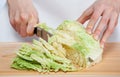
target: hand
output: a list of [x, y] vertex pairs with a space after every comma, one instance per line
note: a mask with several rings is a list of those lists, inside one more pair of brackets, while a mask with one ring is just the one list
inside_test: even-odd
[[[104, 44], [108, 38], [114, 30], [118, 22], [120, 4], [120, 0], [96, 0], [96, 2], [92, 5], [79, 17], [77, 21], [78, 21], [83, 24], [88, 20], [89, 20], [88, 24], [86, 28], [86, 29], [88, 33], [93, 35], [93, 36], [96, 40], [100, 40], [101, 45], [103, 48], [104, 46]], [[94, 29], [95, 25], [100, 17], [101, 17], [101, 19], [98, 24], [97, 27], [97, 29], [96, 27], [94, 33], [93, 31], [93, 27]], [[104, 31], [102, 35], [102, 38], [100, 39], [100, 35], [102, 32], [103, 31]], [[104, 29], [105, 27], [105, 31]]]
[[33, 35], [34, 27], [37, 22], [38, 24], [38, 16], [37, 12], [32, 3], [32, 0], [8, 0], [8, 4], [9, 14], [10, 22], [12, 26], [22, 37], [31, 36]]

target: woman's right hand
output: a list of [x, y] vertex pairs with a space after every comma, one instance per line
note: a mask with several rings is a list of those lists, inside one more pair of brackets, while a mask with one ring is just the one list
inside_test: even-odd
[[17, 32], [23, 37], [30, 36], [32, 36], [33, 35], [34, 27], [38, 22], [39, 21], [37, 12], [34, 6], [33, 5], [32, 0], [8, 0], [8, 6], [9, 14], [10, 22], [12, 26], [16, 31]]

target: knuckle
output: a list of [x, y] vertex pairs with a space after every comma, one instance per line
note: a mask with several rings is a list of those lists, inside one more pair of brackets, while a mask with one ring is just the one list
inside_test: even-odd
[[108, 34], [112, 34], [113, 30], [112, 28], [108, 28], [107, 31]]
[[37, 18], [38, 16], [34, 13], [30, 12], [32, 13], [29, 14], [30, 18]]
[[98, 3], [97, 7], [95, 4], [94, 10], [97, 10], [98, 8], [98, 10], [102, 8], [100, 3], [99, 5]]
[[99, 4], [99, 8], [103, 8], [107, 6], [103, 3], [101, 4]]
[[14, 26], [14, 20], [12, 19], [10, 19], [10, 24]]
[[95, 32], [96, 35], [99, 35], [101, 31], [101, 29], [97, 28]]
[[116, 23], [114, 24], [115, 26], [116, 27], [118, 23], [118, 20], [114, 22]]
[[99, 5], [98, 8], [101, 9], [102, 8], [112, 10], [115, 8], [107, 4], [103, 3]]
[[91, 18], [92, 20], [96, 20], [97, 19], [97, 15], [98, 14], [94, 13]]
[[83, 12], [83, 16], [86, 16], [84, 15], [89, 16], [88, 10], [86, 10]]
[[27, 19], [27, 14], [23, 13], [22, 14], [21, 12], [20, 17], [22, 21], [26, 21]]
[[92, 30], [92, 26], [87, 26], [86, 30], [87, 29], [88, 30]]
[[39, 19], [35, 17], [31, 17], [29, 22], [31, 22], [31, 24], [35, 24], [38, 23]]
[[114, 7], [110, 7], [112, 6], [108, 7], [109, 10], [113, 11], [114, 9]]
[[22, 21], [18, 18], [15, 18], [14, 20], [15, 24], [18, 24]]
[[108, 18], [103, 18], [101, 22], [101, 23], [106, 24], [108, 22]]
[[116, 17], [118, 17], [119, 13], [117, 11], [113, 11], [113, 15]]

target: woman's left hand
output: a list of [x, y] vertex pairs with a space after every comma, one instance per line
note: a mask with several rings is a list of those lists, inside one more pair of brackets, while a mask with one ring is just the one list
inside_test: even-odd
[[[83, 24], [88, 20], [89, 20], [89, 22], [86, 28], [86, 29], [89, 34], [93, 34], [93, 36], [96, 40], [100, 40], [101, 45], [103, 48], [104, 46], [104, 44], [108, 38], [114, 30], [117, 24], [119, 15], [120, 5], [120, 0], [96, 0], [96, 2], [91, 5], [93, 6], [91, 6], [79, 17], [77, 21], [78, 21]], [[97, 27], [93, 33], [93, 30], [95, 26], [95, 25], [100, 17], [101, 17], [101, 19], [98, 24]], [[103, 34], [101, 39], [100, 39], [100, 35], [102, 32], [105, 27], [105, 30]]]

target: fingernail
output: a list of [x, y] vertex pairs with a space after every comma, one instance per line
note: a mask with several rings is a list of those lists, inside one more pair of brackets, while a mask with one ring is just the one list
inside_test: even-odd
[[96, 35], [94, 35], [94, 39], [97, 40], [98, 40], [98, 36]]
[[34, 27], [38, 26], [38, 24], [37, 24], [32, 27]]
[[104, 44], [101, 44], [101, 48], [104, 48]]
[[90, 34], [92, 34], [91, 30], [89, 29], [86, 31]]

